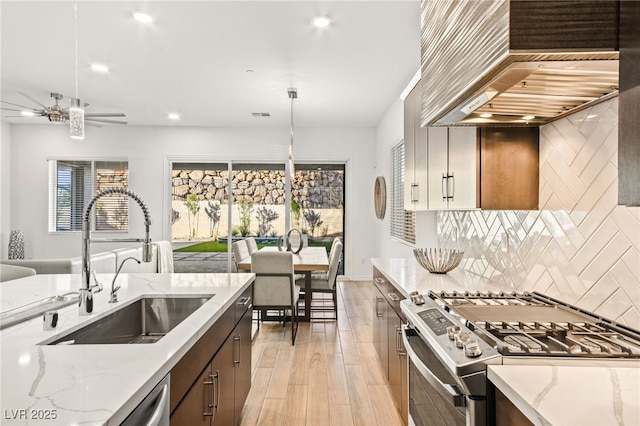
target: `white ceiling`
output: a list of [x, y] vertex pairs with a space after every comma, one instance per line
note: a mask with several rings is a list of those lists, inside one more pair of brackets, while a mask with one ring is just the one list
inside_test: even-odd
[[[299, 97], [294, 102], [294, 125], [304, 127], [370, 127], [376, 125], [419, 67], [419, 1], [200, 1], [100, 1], [79, 0], [78, 5], [78, 94], [89, 106], [86, 112], [125, 112], [130, 125], [249, 127], [290, 126], [290, 101], [287, 95], [287, 87], [297, 87]], [[75, 72], [74, 2], [70, 1], [1, 1], [1, 100], [37, 107], [17, 92], [23, 91], [47, 105], [54, 104], [48, 93], [59, 92], [70, 98], [75, 95]], [[330, 27], [322, 29], [311, 26], [310, 19], [317, 14], [329, 14], [334, 21]], [[130, 16], [133, 10], [143, 10], [156, 18], [152, 24], [143, 25]], [[93, 61], [111, 66], [109, 74], [97, 74], [88, 68]], [[5, 119], [10, 122], [49, 124], [45, 117]], [[167, 120], [167, 112], [178, 112], [183, 116], [178, 123]], [[271, 118], [253, 118], [251, 112], [270, 112]], [[69, 106], [66, 98], [61, 105]]]

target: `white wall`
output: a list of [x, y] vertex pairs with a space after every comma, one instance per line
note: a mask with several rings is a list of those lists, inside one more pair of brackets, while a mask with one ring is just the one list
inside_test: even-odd
[[9, 236], [11, 228], [10, 218], [11, 174], [11, 144], [10, 131], [11, 125], [6, 123], [0, 122], [0, 258], [7, 258]]
[[[389, 200], [390, 194], [389, 190], [390, 178], [390, 149], [403, 140], [404, 128], [404, 122], [403, 101], [398, 98], [391, 106], [379, 124], [376, 130], [376, 176], [384, 176], [387, 186], [387, 212], [384, 219], [375, 219], [376, 250], [375, 257], [390, 257], [394, 258], [409, 257], [413, 258], [413, 245], [390, 237], [389, 220]], [[416, 247], [436, 246], [437, 241], [436, 223], [437, 217], [436, 212], [416, 212]]]
[[[48, 201], [48, 179], [47, 158], [78, 159], [128, 158], [130, 188], [141, 196], [147, 205], [152, 216], [151, 238], [156, 240], [169, 238], [169, 211], [170, 178], [167, 165], [169, 160], [218, 161], [285, 161], [290, 140], [289, 129], [203, 128], [108, 126], [97, 129], [88, 127], [85, 141], [74, 141], [69, 138], [67, 126], [44, 125], [11, 125], [11, 218], [10, 229], [21, 229], [25, 235], [26, 258], [59, 258], [80, 255], [80, 234], [49, 234], [47, 229]], [[345, 273], [349, 279], [361, 279], [372, 276], [368, 260], [374, 253], [375, 236], [369, 231], [374, 227], [373, 190], [375, 155], [375, 128], [347, 128], [339, 129], [295, 128], [295, 159], [300, 162], [317, 161], [347, 162], [345, 210], [346, 214]], [[130, 203], [130, 237], [143, 236], [142, 216], [135, 203]], [[93, 244], [92, 251], [102, 251], [112, 246], [104, 244]], [[3, 223], [1, 232], [8, 233], [8, 227]]]

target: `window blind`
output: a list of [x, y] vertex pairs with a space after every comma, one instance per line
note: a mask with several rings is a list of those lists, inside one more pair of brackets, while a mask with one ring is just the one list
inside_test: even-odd
[[390, 193], [390, 235], [401, 240], [414, 244], [415, 242], [415, 213], [404, 209], [404, 164], [405, 160], [404, 141], [391, 148]]
[[[128, 188], [128, 163], [124, 161], [100, 161], [50, 160], [50, 194], [49, 231], [54, 232], [81, 231], [84, 210], [96, 192], [109, 188]], [[128, 199], [126, 195], [115, 194], [103, 197], [95, 205], [93, 211], [93, 230], [128, 230]]]

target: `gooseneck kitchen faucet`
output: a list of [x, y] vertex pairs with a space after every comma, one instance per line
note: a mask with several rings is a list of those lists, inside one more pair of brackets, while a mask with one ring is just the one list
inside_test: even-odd
[[[137, 194], [127, 189], [119, 188], [110, 188], [100, 192], [93, 197], [87, 206], [83, 214], [82, 231], [82, 277], [81, 286], [79, 290], [79, 311], [80, 315], [87, 315], [93, 312], [93, 295], [95, 289], [101, 290], [101, 285], [90, 286], [91, 273], [90, 256], [90, 242], [143, 242], [142, 262], [151, 262], [153, 255], [151, 241], [149, 237], [149, 228], [151, 224], [151, 219], [147, 207]], [[144, 215], [145, 233], [144, 239], [136, 238], [113, 238], [91, 239], [90, 234], [90, 214], [93, 207], [101, 197], [112, 194], [124, 194], [136, 201], [141, 208]]]

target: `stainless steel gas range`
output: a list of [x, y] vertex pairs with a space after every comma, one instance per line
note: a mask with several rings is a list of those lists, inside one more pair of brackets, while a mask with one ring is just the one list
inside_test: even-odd
[[640, 357], [640, 332], [539, 293], [438, 293], [430, 292], [426, 295], [412, 294], [412, 298], [401, 301], [401, 308], [408, 321], [403, 333], [404, 344], [409, 357], [409, 425], [486, 425], [493, 417], [492, 404], [488, 404], [487, 366], [494, 364], [572, 364], [585, 365], [589, 360], [604, 365], [622, 365], [626, 362], [637, 362]]

